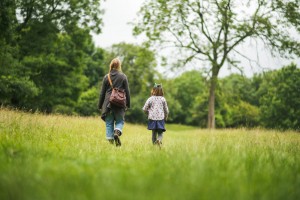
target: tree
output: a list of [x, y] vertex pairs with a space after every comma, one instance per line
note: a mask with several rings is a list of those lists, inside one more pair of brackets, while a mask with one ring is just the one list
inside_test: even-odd
[[92, 49], [89, 51], [87, 51], [88, 56], [87, 57], [87, 67], [84, 72], [85, 72], [86, 77], [88, 77], [89, 81], [89, 87], [97, 87], [99, 86], [99, 82], [103, 76], [107, 71], [107, 66], [104, 65], [104, 59], [105, 52], [103, 49], [99, 48], [94, 48], [96, 49]]
[[[96, 86], [94, 74], [90, 74], [91, 70], [102, 71], [100, 65], [102, 60], [98, 59], [100, 52], [95, 48], [88, 30], [81, 29], [77, 27], [69, 27], [66, 33], [59, 33], [52, 42], [51, 44], [45, 43], [46, 48], [41, 48], [38, 53], [36, 50], [38, 47], [29, 52], [29, 55], [25, 56], [22, 61], [23, 65], [32, 70], [30, 77], [40, 89], [40, 95], [36, 98], [34, 103], [32, 106], [47, 112], [62, 112], [72, 114], [75, 106], [82, 92], [87, 90], [92, 86]], [[96, 62], [99, 62], [98, 69], [95, 68]], [[89, 78], [93, 79], [89, 84]], [[27, 34], [32, 35], [30, 30]], [[97, 56], [93, 57], [96, 53]], [[101, 73], [97, 76], [100, 77]], [[41, 41], [40, 44], [43, 46]]]
[[83, 92], [79, 98], [79, 99], [76, 106], [76, 112], [81, 115], [86, 116], [96, 116], [99, 112], [97, 106], [99, 95], [100, 94], [99, 89], [99, 88], [94, 86]]
[[217, 93], [216, 99], [221, 105], [216, 106], [216, 110], [220, 112], [222, 119], [224, 123], [224, 127], [253, 127], [258, 125], [259, 120], [259, 109], [255, 102], [257, 101], [255, 96], [257, 88], [255, 86], [252, 80], [241, 75], [237, 74], [232, 74], [227, 77], [223, 78], [218, 82], [220, 90]]
[[170, 80], [164, 81], [163, 89], [164, 87], [169, 109], [172, 113], [169, 118], [170, 122], [182, 124], [197, 125], [201, 124], [202, 118], [195, 118], [193, 115], [195, 114], [194, 105], [196, 104], [195, 100], [195, 96], [203, 95], [207, 95], [205, 83], [205, 79], [199, 71], [192, 70], [194, 71], [189, 71], [185, 72], [181, 75], [175, 78]]
[[100, 7], [100, 0], [41, 0], [37, 1], [31, 0], [15, 0], [15, 15], [18, 11], [18, 17], [20, 22], [16, 28], [17, 31], [20, 32], [28, 27], [28, 26], [32, 20], [36, 20], [40, 22], [50, 22], [60, 29], [62, 31], [71, 24], [77, 25], [81, 28], [87, 28], [96, 32], [99, 33], [101, 32], [101, 27], [102, 21], [101, 16], [103, 12]]
[[14, 31], [16, 26], [17, 20], [16, 21], [14, 2], [9, 0], [2, 0], [0, 3], [0, 68], [0, 104], [7, 105], [13, 104], [20, 107], [38, 94], [38, 90], [35, 84], [29, 78], [28, 73], [28, 69], [24, 68], [19, 62], [19, 47], [13, 42], [16, 40], [17, 36]]
[[263, 0], [249, 1], [227, 0], [204, 0], [200, 1], [196, 0], [147, 0], [140, 11], [141, 16], [134, 29], [135, 34], [145, 33], [151, 43], [155, 44], [156, 42], [162, 46], [171, 46], [180, 50], [184, 60], [187, 63], [193, 60], [200, 60], [204, 66], [209, 63], [208, 68], [210, 77], [208, 119], [208, 128], [215, 128], [215, 93], [220, 69], [225, 65], [232, 66], [239, 69], [238, 61], [242, 58], [247, 57], [243, 52], [237, 51], [238, 47], [250, 39], [263, 42], [274, 53], [279, 53], [279, 55], [289, 57], [293, 55], [300, 55], [300, 44], [298, 40], [292, 37], [289, 30], [293, 30], [297, 34], [299, 34], [299, 4], [298, 0], [279, 0], [273, 1]]
[[265, 127], [270, 128], [289, 129], [300, 130], [300, 92], [299, 88], [300, 82], [300, 70], [295, 64], [291, 64], [285, 67], [280, 70], [272, 72], [271, 80], [265, 84], [267, 87], [267, 92], [261, 97], [260, 101], [261, 105], [260, 107], [261, 115], [261, 119]]
[[88, 87], [84, 92], [82, 92], [79, 98], [75, 109], [77, 113], [84, 116], [88, 116], [97, 115], [99, 112], [97, 105], [99, 96], [99, 86], [102, 78], [107, 72], [107, 67], [105, 64], [105, 56], [107, 52], [100, 48], [91, 48], [94, 46], [90, 44], [91, 45], [86, 45], [85, 50], [86, 55], [84, 63], [86, 63], [86, 68], [84, 69], [84, 73], [86, 77], [87, 77], [89, 82]]
[[[97, 81], [94, 72], [101, 72], [96, 63], [101, 56], [101, 51], [96, 51], [90, 34], [91, 30], [92, 31], [100, 34], [102, 22], [101, 16], [102, 12], [100, 5], [101, 0], [42, 0], [38, 1], [30, 0], [3, 0], [0, 4], [0, 26], [1, 30], [0, 35], [0, 94], [0, 103], [2, 104], [31, 109], [40, 109], [44, 111], [51, 112], [55, 110], [71, 113], [80, 95], [88, 86], [95, 85]], [[87, 81], [87, 77], [91, 77], [91, 80]]]

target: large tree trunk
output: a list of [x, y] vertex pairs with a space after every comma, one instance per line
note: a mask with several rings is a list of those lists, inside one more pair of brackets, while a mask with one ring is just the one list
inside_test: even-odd
[[218, 72], [219, 71], [213, 70], [213, 74], [210, 81], [209, 101], [208, 114], [208, 123], [207, 128], [212, 129], [216, 128], [215, 127], [215, 91], [217, 82], [217, 78]]

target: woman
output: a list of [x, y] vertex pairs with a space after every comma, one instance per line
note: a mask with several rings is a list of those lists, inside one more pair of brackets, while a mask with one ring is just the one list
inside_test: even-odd
[[[125, 109], [130, 108], [130, 94], [128, 80], [126, 74], [122, 73], [120, 60], [118, 58], [114, 58], [110, 63], [110, 67], [109, 74], [105, 75], [103, 79], [102, 88], [100, 94], [99, 102], [98, 107], [101, 111], [101, 118], [105, 121], [106, 125], [106, 138], [112, 145], [115, 141], [116, 146], [121, 146], [120, 136], [122, 135], [122, 131], [124, 124]], [[125, 90], [126, 96], [126, 108], [118, 107], [109, 103], [109, 99], [112, 91], [112, 87], [109, 82], [108, 75], [109, 75], [112, 82], [113, 87], [116, 88]]]

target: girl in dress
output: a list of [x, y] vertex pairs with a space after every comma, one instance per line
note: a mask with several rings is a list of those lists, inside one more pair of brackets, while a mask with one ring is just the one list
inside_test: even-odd
[[147, 115], [148, 113], [148, 130], [152, 130], [152, 140], [153, 144], [160, 146], [162, 145], [163, 133], [164, 132], [166, 131], [165, 126], [165, 121], [167, 120], [169, 112], [166, 99], [164, 97], [163, 89], [161, 84], [155, 84], [151, 92], [151, 97], [148, 98], [143, 108], [143, 110]]

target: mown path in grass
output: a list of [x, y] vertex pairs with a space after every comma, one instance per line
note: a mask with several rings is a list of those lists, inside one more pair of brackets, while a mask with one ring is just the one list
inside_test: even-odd
[[1, 108], [0, 116], [0, 199], [147, 199], [273, 199], [300, 199], [300, 134], [295, 132], [286, 132], [282, 133], [278, 131], [235, 129], [231, 130], [218, 130], [212, 131], [177, 125], [167, 125], [167, 131], [164, 136], [162, 150], [151, 144], [151, 133], [142, 125], [125, 124], [121, 149], [111, 145], [105, 140], [104, 123], [97, 117], [84, 118], [55, 115], [30, 114], [17, 111], [13, 111]]

